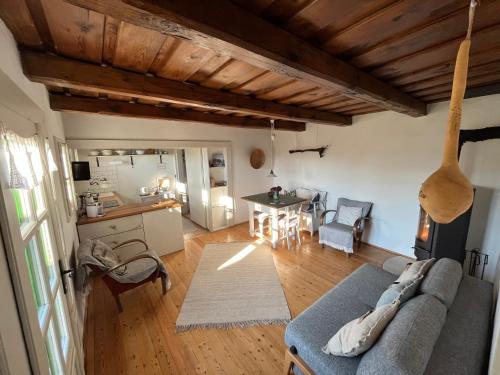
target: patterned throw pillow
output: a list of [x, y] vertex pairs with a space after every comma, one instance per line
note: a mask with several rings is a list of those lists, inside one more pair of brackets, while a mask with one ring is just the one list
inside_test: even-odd
[[399, 306], [399, 301], [395, 301], [394, 303], [381, 306], [350, 322], [343, 326], [329, 341], [326, 346], [322, 348], [323, 352], [327, 354], [332, 354], [338, 356], [353, 357], [363, 353], [370, 349], [396, 314]]
[[339, 207], [337, 222], [341, 224], [350, 225], [348, 226], [353, 226], [356, 220], [361, 217], [362, 212], [362, 208], [360, 207], [350, 207], [342, 205]]
[[380, 306], [393, 303], [395, 300], [399, 300], [400, 304], [404, 303], [413, 297], [414, 297], [422, 280], [423, 280], [423, 276], [421, 276], [416, 279], [412, 280], [408, 280], [400, 283], [399, 282], [395, 282], [388, 287], [384, 293], [380, 297], [377, 303], [376, 307], [380, 307]]

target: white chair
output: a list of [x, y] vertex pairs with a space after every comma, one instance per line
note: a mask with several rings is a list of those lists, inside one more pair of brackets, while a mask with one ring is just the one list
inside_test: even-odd
[[290, 238], [294, 238], [299, 247], [301, 246], [300, 227], [301, 211], [301, 204], [288, 207], [287, 211], [280, 215], [279, 222], [282, 233], [280, 240], [285, 239], [287, 240], [287, 246], [290, 251], [291, 245]]
[[[297, 205], [288, 207], [279, 213], [278, 219], [279, 227], [279, 236], [278, 241], [287, 240], [287, 246], [289, 250], [291, 247], [291, 239], [293, 238], [300, 247], [301, 245], [300, 230], [301, 203]], [[258, 211], [254, 211], [254, 220], [258, 220], [258, 229], [256, 233], [258, 237], [266, 239], [265, 231], [271, 227], [271, 218], [270, 214], [265, 213]]]
[[312, 237], [315, 232], [319, 230], [321, 218], [321, 216], [326, 209], [327, 199], [327, 192], [315, 189], [300, 187], [295, 190], [296, 195], [301, 198], [307, 199], [308, 202], [303, 204], [300, 215], [300, 230], [304, 230], [309, 232]]

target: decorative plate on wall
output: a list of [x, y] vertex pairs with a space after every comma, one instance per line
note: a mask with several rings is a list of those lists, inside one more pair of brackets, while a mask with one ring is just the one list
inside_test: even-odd
[[255, 169], [259, 169], [264, 165], [265, 161], [265, 153], [260, 149], [254, 149], [251, 154], [250, 158], [250, 162], [251, 166]]

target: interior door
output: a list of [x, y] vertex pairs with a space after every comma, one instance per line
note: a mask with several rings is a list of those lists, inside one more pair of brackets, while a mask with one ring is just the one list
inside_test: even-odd
[[187, 185], [190, 209], [190, 219], [197, 224], [205, 228], [207, 227], [208, 190], [205, 185], [205, 175], [206, 171], [203, 161], [203, 150], [200, 148], [189, 148], [185, 150]]
[[[51, 188], [48, 176], [47, 161], [37, 138], [11, 138], [3, 137], [1, 147], [0, 165], [2, 170], [0, 186], [3, 199], [0, 209], [0, 220], [11, 273], [16, 292], [16, 299], [24, 330], [33, 373], [44, 374], [76, 374], [75, 348], [67, 306], [58, 265], [59, 253], [57, 245], [51, 199], [48, 194]], [[42, 171], [36, 181], [28, 187], [20, 188], [12, 188], [9, 172], [12, 168], [12, 161], [26, 152], [27, 169]], [[7, 143], [16, 145], [16, 155], [7, 151]], [[42, 164], [33, 163], [38, 158]]]

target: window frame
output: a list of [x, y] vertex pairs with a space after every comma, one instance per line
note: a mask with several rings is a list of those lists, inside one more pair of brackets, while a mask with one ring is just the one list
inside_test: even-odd
[[[77, 201], [71, 166], [71, 156], [72, 151], [68, 145], [64, 140], [54, 137], [54, 141], [57, 149], [57, 155], [56, 157], [58, 165], [58, 171], [61, 183], [61, 186], [64, 197], [63, 199], [66, 210], [66, 221], [69, 223], [77, 211]], [[65, 165], [68, 169], [66, 178], [65, 171]]]

